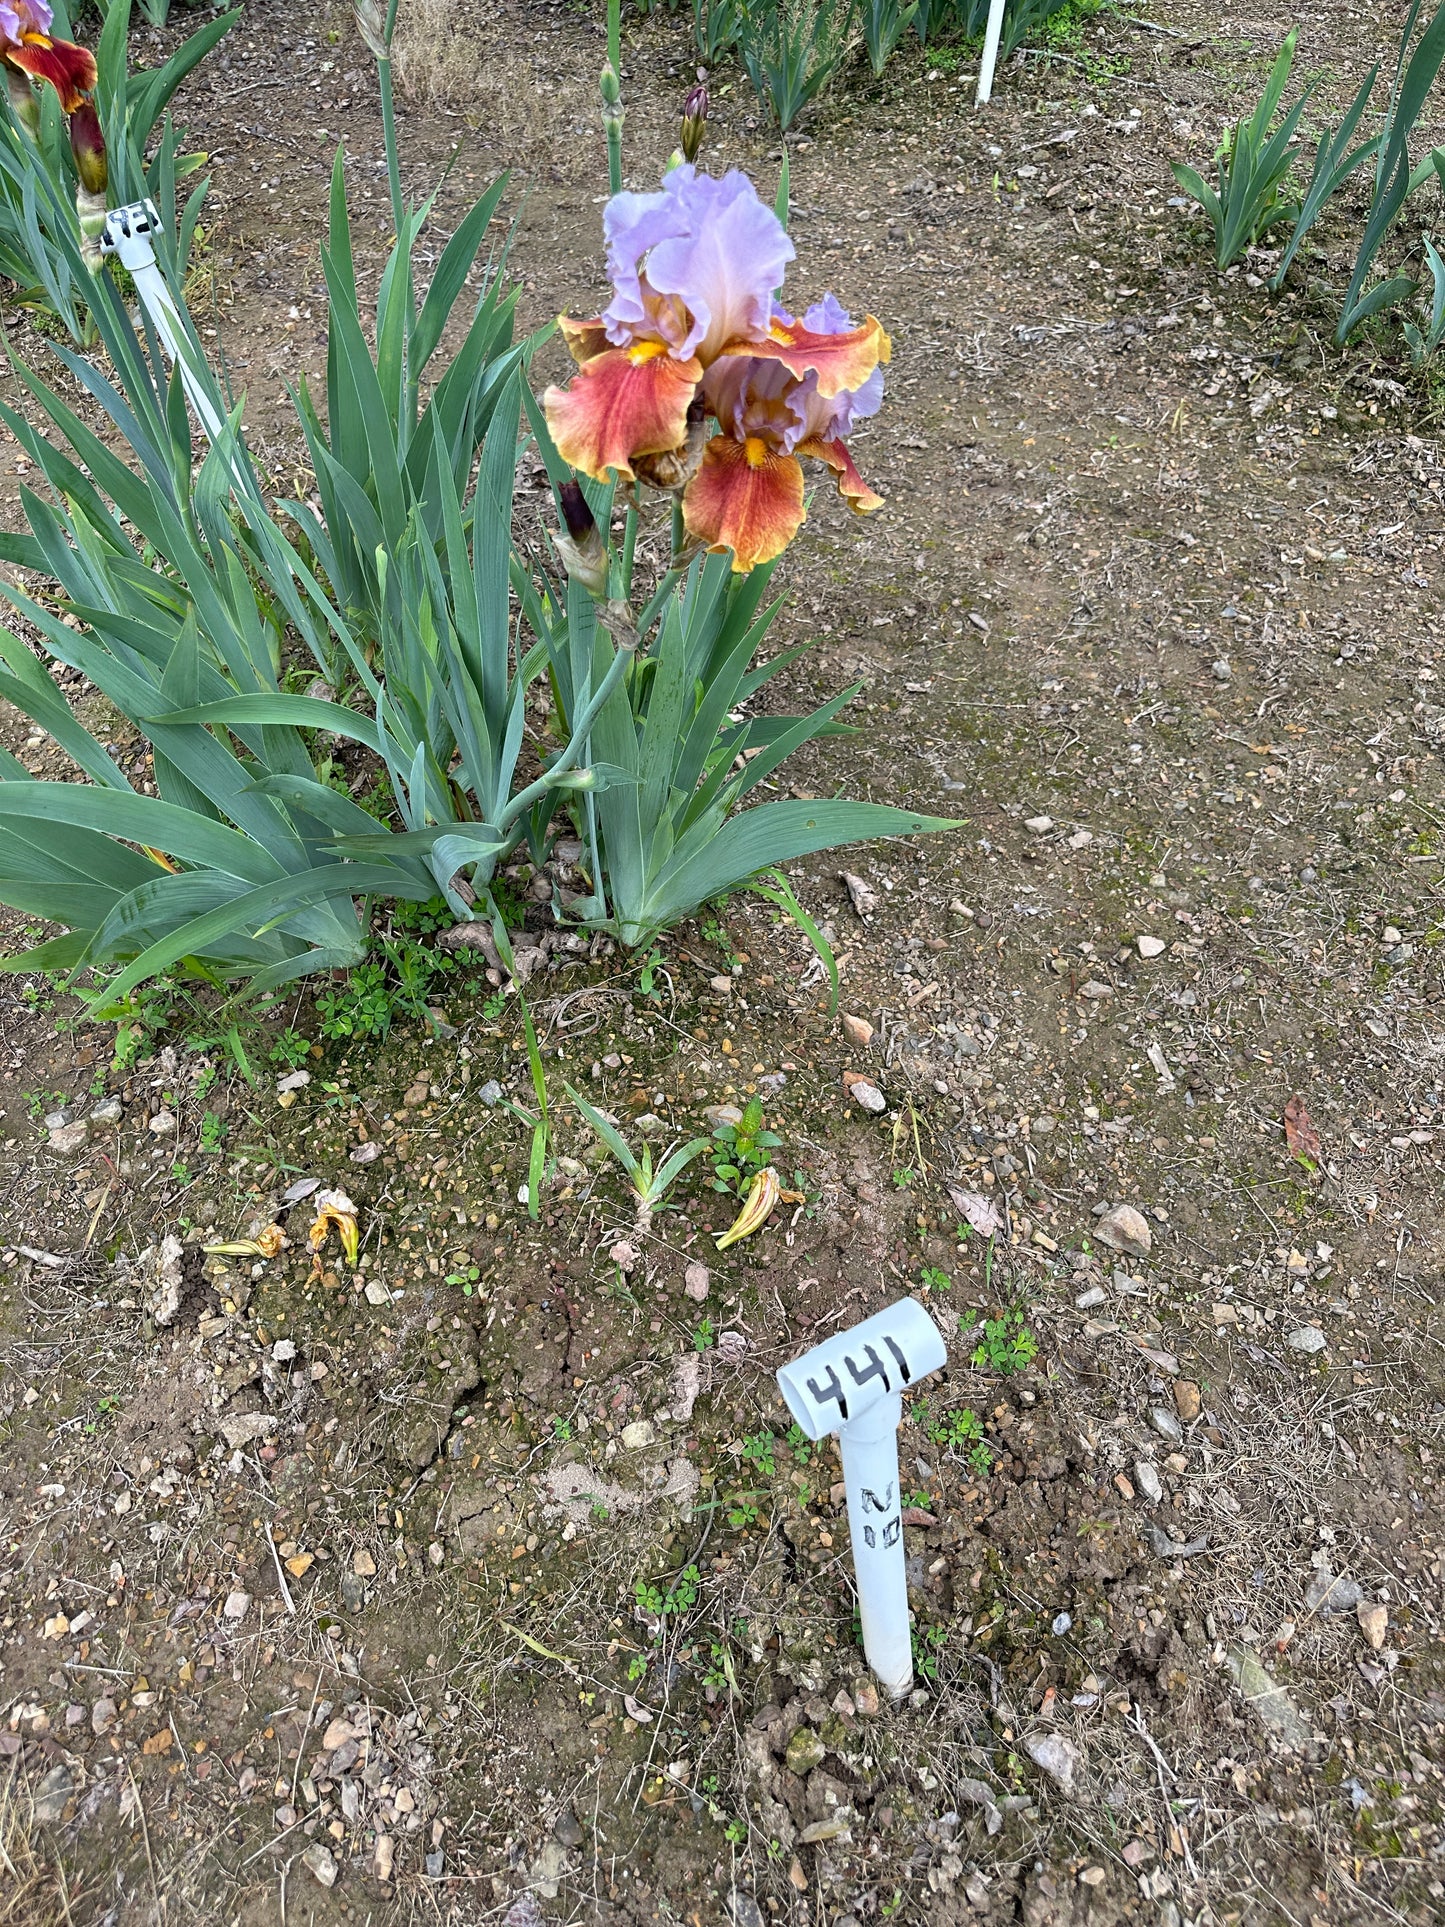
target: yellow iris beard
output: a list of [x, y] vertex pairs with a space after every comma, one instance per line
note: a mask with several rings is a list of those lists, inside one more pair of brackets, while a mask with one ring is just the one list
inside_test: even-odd
[[760, 468], [767, 461], [769, 452], [766, 443], [758, 436], [749, 436], [744, 443], [744, 453], [749, 466], [754, 469]]

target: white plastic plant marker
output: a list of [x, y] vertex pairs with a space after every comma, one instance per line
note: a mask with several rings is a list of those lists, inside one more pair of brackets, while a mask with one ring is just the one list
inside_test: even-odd
[[166, 355], [178, 366], [184, 391], [206, 435], [214, 443], [223, 435], [226, 426], [191, 365], [196, 352], [188, 341], [186, 324], [159, 268], [150, 236], [160, 228], [160, 217], [153, 203], [144, 200], [109, 211], [100, 240], [101, 255], [112, 256], [129, 272]]
[[897, 1440], [902, 1390], [942, 1367], [948, 1359], [944, 1339], [922, 1304], [907, 1297], [847, 1331], [826, 1340], [777, 1372], [778, 1382], [792, 1416], [812, 1442], [837, 1432], [842, 1460], [865, 1651], [869, 1665], [895, 1699], [909, 1693], [913, 1675], [902, 1524]]
[[991, 97], [1002, 31], [1005, 0], [991, 0], [986, 26], [979, 75], [976, 100], [979, 107], [986, 105]]

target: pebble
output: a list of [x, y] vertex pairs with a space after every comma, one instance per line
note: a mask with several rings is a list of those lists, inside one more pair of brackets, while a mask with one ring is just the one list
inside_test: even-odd
[[844, 1034], [850, 1042], [864, 1048], [871, 1045], [874, 1035], [874, 1028], [866, 1019], [844, 1012], [840, 1018], [840, 1026]]
[[1228, 683], [1232, 678], [1232, 669], [1230, 664], [1225, 658], [1218, 658], [1212, 665], [1212, 673], [1215, 680], [1220, 683]]
[[1357, 1619], [1362, 1633], [1371, 1650], [1378, 1652], [1382, 1649], [1388, 1628], [1389, 1619], [1388, 1608], [1383, 1604], [1369, 1604], [1362, 1602], [1357, 1609]]
[[311, 1073], [303, 1069], [293, 1071], [277, 1081], [277, 1094], [292, 1093], [304, 1088], [311, 1082]]
[[684, 1275], [684, 1291], [686, 1296], [695, 1303], [704, 1303], [708, 1296], [710, 1285], [710, 1274], [707, 1266], [699, 1261], [694, 1260], [687, 1265]]
[[224, 1617], [231, 1620], [238, 1621], [245, 1617], [251, 1605], [251, 1595], [243, 1590], [233, 1590], [225, 1599], [223, 1610]]
[[352, 1558], [352, 1571], [356, 1575], [366, 1578], [375, 1576], [377, 1568], [373, 1556], [366, 1549], [358, 1549]]
[[335, 1885], [339, 1871], [337, 1862], [331, 1851], [320, 1841], [314, 1843], [301, 1855], [303, 1863], [322, 1886], [329, 1889]]
[[1146, 960], [1153, 960], [1164, 954], [1167, 946], [1164, 941], [1153, 935], [1143, 934], [1136, 939], [1136, 946], [1139, 956]]
[[1162, 1407], [1156, 1407], [1149, 1410], [1149, 1420], [1155, 1431], [1162, 1437], [1176, 1444], [1182, 1441], [1182, 1429], [1178, 1416]]
[[271, 1358], [278, 1363], [289, 1363], [295, 1360], [297, 1356], [297, 1348], [294, 1342], [288, 1339], [281, 1339], [274, 1342], [271, 1348]]
[[826, 1747], [818, 1734], [809, 1727], [804, 1726], [797, 1729], [787, 1744], [785, 1763], [788, 1769], [799, 1777], [804, 1777], [822, 1762], [826, 1753]]
[[1313, 1575], [1305, 1591], [1304, 1604], [1309, 1612], [1344, 1613], [1357, 1611], [1363, 1601], [1363, 1589], [1358, 1582], [1347, 1576], [1336, 1577], [1328, 1566], [1321, 1566]]
[[1183, 1423], [1191, 1423], [1198, 1418], [1202, 1409], [1202, 1397], [1199, 1385], [1193, 1381], [1181, 1379], [1172, 1387], [1177, 1412]]
[[489, 1079], [476, 1093], [477, 1100], [486, 1107], [492, 1108], [500, 1101], [503, 1095], [502, 1085], [495, 1079]]
[[1095, 1235], [1101, 1243], [1113, 1250], [1140, 1257], [1146, 1257], [1152, 1252], [1152, 1235], [1148, 1223], [1140, 1211], [1127, 1204], [1116, 1204], [1099, 1217], [1095, 1226]]
[[731, 996], [733, 989], [733, 982], [731, 977], [726, 975], [717, 975], [708, 980], [710, 989], [715, 993], [721, 996]]
[[1075, 1302], [1077, 1308], [1083, 1310], [1091, 1309], [1106, 1302], [1107, 1294], [1102, 1286], [1094, 1285], [1077, 1295]]
[[1071, 1630], [1073, 1624], [1072, 1617], [1066, 1610], [1057, 1614], [1052, 1622], [1052, 1633], [1057, 1636], [1063, 1636]]
[[373, 1869], [376, 1879], [380, 1882], [389, 1882], [392, 1877], [394, 1861], [394, 1844], [390, 1836], [380, 1832], [376, 1838], [373, 1861]]
[[877, 1688], [870, 1679], [860, 1678], [851, 1683], [850, 1692], [855, 1712], [862, 1717], [872, 1718], [878, 1715], [880, 1704]]
[[882, 1091], [868, 1080], [856, 1075], [845, 1074], [844, 1085], [848, 1096], [864, 1110], [873, 1114], [881, 1114], [886, 1108], [887, 1101]]
[[1038, 835], [1048, 834], [1054, 827], [1054, 821], [1049, 815], [1045, 814], [1025, 819], [1024, 826], [1031, 834]]
[[177, 1119], [173, 1111], [163, 1108], [148, 1120], [147, 1129], [157, 1137], [172, 1135], [177, 1131]]
[[390, 1290], [378, 1279], [369, 1279], [364, 1288], [364, 1295], [368, 1304], [380, 1308], [392, 1303]]
[[349, 1160], [354, 1164], [363, 1165], [374, 1161], [382, 1155], [382, 1148], [379, 1142], [369, 1140], [354, 1147], [349, 1154]]
[[643, 1449], [653, 1444], [656, 1438], [656, 1428], [651, 1420], [644, 1418], [633, 1421], [623, 1428], [619, 1438], [624, 1449], [633, 1450]]
[[402, 1103], [405, 1108], [417, 1108], [426, 1103], [429, 1096], [429, 1081], [422, 1077], [408, 1087], [403, 1096]]
[[1072, 1742], [1058, 1734], [1041, 1734], [1025, 1740], [1025, 1750], [1036, 1765], [1052, 1779], [1066, 1796], [1072, 1797], [1081, 1790], [1082, 1756]]
[[1320, 1328], [1313, 1326], [1302, 1326], [1289, 1334], [1286, 1343], [1295, 1351], [1307, 1354], [1317, 1353], [1325, 1348], [1327, 1341], [1324, 1333]]
[[321, 1739], [322, 1751], [333, 1752], [357, 1737], [356, 1730], [349, 1721], [341, 1717], [331, 1719]]
[[112, 1096], [104, 1099], [92, 1108], [89, 1114], [89, 1121], [95, 1125], [114, 1125], [120, 1122], [122, 1115], [122, 1106], [119, 1098]]
[[62, 1154], [72, 1155], [81, 1150], [88, 1140], [89, 1126], [87, 1120], [81, 1119], [51, 1129], [49, 1133], [49, 1147]]
[[1135, 1484], [1151, 1504], [1159, 1504], [1163, 1498], [1163, 1486], [1157, 1469], [1151, 1461], [1141, 1460], [1135, 1464]]

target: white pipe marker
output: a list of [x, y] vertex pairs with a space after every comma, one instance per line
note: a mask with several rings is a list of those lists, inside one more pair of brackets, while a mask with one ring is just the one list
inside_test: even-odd
[[160, 216], [152, 202], [142, 201], [109, 211], [100, 241], [102, 255], [114, 255], [132, 276], [138, 295], [149, 316], [165, 353], [178, 366], [184, 391], [207, 437], [215, 443], [225, 431], [225, 424], [190, 365], [194, 352], [186, 338], [186, 326], [158, 266], [150, 236], [160, 228]]
[[978, 107], [986, 105], [990, 101], [1001, 37], [1006, 0], [991, 0], [986, 27], [980, 67], [976, 100]]
[[778, 1382], [793, 1418], [814, 1443], [836, 1431], [842, 1459], [865, 1652], [869, 1665], [895, 1699], [908, 1694], [913, 1678], [896, 1432], [901, 1419], [901, 1390], [944, 1366], [947, 1357], [944, 1339], [922, 1304], [908, 1297], [848, 1330], [826, 1340], [777, 1372]]

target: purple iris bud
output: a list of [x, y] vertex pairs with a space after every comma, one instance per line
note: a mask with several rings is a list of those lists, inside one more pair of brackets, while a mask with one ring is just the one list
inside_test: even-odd
[[706, 85], [699, 84], [690, 91], [685, 103], [681, 129], [680, 145], [685, 162], [694, 163], [703, 143], [710, 102]]

